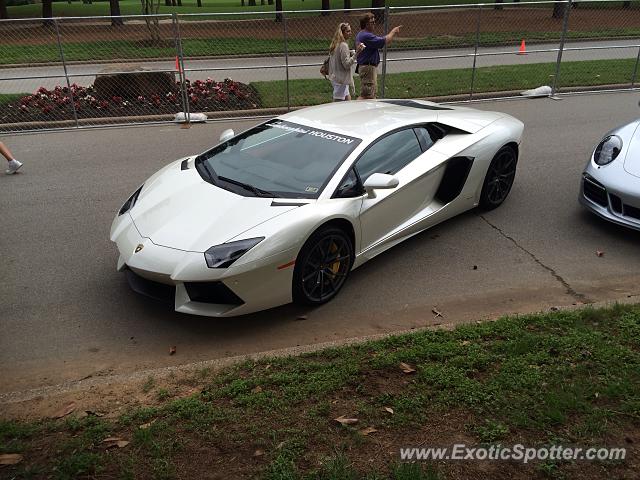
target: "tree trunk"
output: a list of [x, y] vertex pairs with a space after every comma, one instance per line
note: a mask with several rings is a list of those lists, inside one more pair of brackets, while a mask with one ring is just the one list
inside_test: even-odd
[[275, 0], [275, 9], [277, 13], [276, 12], [275, 21], [278, 22], [282, 22], [282, 13], [278, 13], [278, 12], [282, 12], [283, 9], [282, 0]]
[[273, 5], [274, 3], [274, 1], [272, 0], [268, 0], [268, 5]]
[[202, 5], [202, 0], [197, 0], [197, 7], [200, 7], [201, 9]]
[[503, 0], [495, 0], [494, 10], [502, 10], [503, 8], [503, 4], [502, 6]]
[[631, 8], [630, 7], [631, 2], [629, 1], [624, 1], [622, 6], [623, 6], [624, 10], [625, 9]]
[[256, 6], [256, 0], [248, 0], [248, 6]]
[[7, 19], [9, 18], [5, 0], [0, 0], [0, 19]]
[[165, 0], [165, 6], [170, 7], [171, 7], [171, 0]]
[[345, 10], [353, 8], [352, 7], [351, 0], [344, 0], [344, 8]]
[[122, 26], [123, 22], [120, 11], [119, 0], [110, 0], [110, 6], [111, 26]]
[[182, 7], [182, 0], [177, 0], [177, 5], [178, 7]]
[[[53, 17], [52, 4], [52, 0], [42, 0], [42, 17], [46, 19], [46, 18], [50, 18]], [[43, 23], [44, 26], [50, 26], [54, 23], [50, 20], [44, 20]]]
[[326, 16], [330, 14], [329, 9], [330, 11], [330, 0], [322, 0], [321, 5], [322, 10], [321, 14], [322, 16]]
[[556, 2], [553, 9], [552, 18], [560, 19], [564, 17], [565, 12], [567, 5], [567, 3], [563, 2]]
[[261, 2], [260, 2], [263, 7], [265, 4], [265, 0], [261, 0]]
[[371, 8], [372, 8], [376, 23], [380, 24], [384, 24], [384, 14], [385, 0], [372, 0]]

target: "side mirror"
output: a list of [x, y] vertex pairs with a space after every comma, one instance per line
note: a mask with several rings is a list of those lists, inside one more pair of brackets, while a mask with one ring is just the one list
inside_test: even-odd
[[399, 180], [395, 176], [387, 174], [375, 173], [370, 175], [364, 183], [364, 186], [370, 199], [376, 197], [374, 190], [377, 189], [391, 189], [396, 188], [399, 184]]
[[219, 139], [221, 143], [226, 141], [234, 137], [235, 133], [233, 129], [225, 129], [221, 134], [219, 138]]

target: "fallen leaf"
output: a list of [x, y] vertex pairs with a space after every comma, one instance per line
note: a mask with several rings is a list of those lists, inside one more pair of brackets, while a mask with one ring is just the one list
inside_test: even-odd
[[596, 250], [595, 254], [596, 254], [597, 257], [601, 257], [603, 256], [605, 252], [604, 251]]
[[466, 346], [472, 343], [470, 340], [465, 340], [461, 342], [462, 347], [463, 346]]
[[122, 448], [128, 445], [130, 442], [125, 440], [120, 437], [108, 437], [101, 442], [105, 444], [105, 448], [111, 448], [115, 447]]
[[263, 450], [259, 449], [256, 449], [253, 455], [254, 457], [263, 456], [265, 452]]
[[367, 428], [360, 430], [358, 432], [364, 436], [368, 436], [369, 434], [377, 432], [377, 431], [378, 430], [373, 427], [367, 427]]
[[169, 349], [169, 355], [174, 355], [176, 352], [176, 346], [171, 346]]
[[53, 415], [52, 414], [52, 418], [61, 418], [68, 415], [74, 411], [76, 407], [76, 403], [72, 401], [64, 407], [59, 410]]
[[394, 410], [390, 407], [384, 407], [384, 410], [389, 413], [392, 414], [394, 414]]
[[399, 364], [401, 370], [406, 374], [408, 374], [415, 373], [416, 371], [413, 367], [406, 363], [402, 362]]
[[354, 424], [358, 422], [358, 418], [348, 418], [343, 415], [343, 416], [333, 419], [343, 425], [347, 425]]
[[434, 308], [433, 306], [432, 311], [437, 319], [439, 317], [444, 317], [444, 315], [435, 307]]
[[101, 442], [106, 443], [111, 442], [115, 442], [123, 440], [121, 437], [107, 437]]
[[139, 429], [143, 429], [142, 430], [150, 428], [153, 424], [154, 423], [155, 423], [157, 419], [153, 419], [153, 420], [147, 423], [145, 423], [139, 426]]
[[285, 444], [285, 442], [283, 441], [279, 443], [276, 447], [276, 449], [281, 449]]
[[596, 399], [599, 398], [600, 395], [599, 392], [595, 392], [594, 395]]
[[23, 456], [19, 454], [0, 454], [0, 465], [14, 465], [22, 461], [23, 460]]
[[263, 391], [262, 387], [259, 385], [257, 386], [256, 387], [252, 389], [252, 393], [259, 393]]
[[271, 364], [268, 364], [265, 366], [265, 370], [267, 370], [271, 368]]
[[129, 444], [130, 442], [128, 441], [123, 440], [116, 442], [116, 444], [118, 448], [123, 448]]

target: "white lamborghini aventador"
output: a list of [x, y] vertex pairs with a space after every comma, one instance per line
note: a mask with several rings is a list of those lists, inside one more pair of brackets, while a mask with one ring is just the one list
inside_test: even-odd
[[173, 162], [153, 175], [127, 199], [112, 223], [111, 238], [119, 249], [118, 270], [125, 271], [132, 289], [151, 297], [169, 299], [178, 312], [212, 316], [234, 316], [293, 302], [314, 305], [325, 303], [339, 293], [351, 270], [398, 243], [442, 221], [477, 206], [487, 210], [499, 206], [508, 196], [515, 176], [523, 123], [509, 115], [414, 100], [382, 100], [332, 103], [291, 112], [236, 135], [226, 130], [220, 144], [201, 154]]

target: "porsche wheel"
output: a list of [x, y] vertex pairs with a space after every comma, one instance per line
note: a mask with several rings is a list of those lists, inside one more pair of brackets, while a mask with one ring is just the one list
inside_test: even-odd
[[354, 259], [354, 250], [351, 240], [343, 230], [333, 227], [327, 227], [319, 230], [311, 235], [301, 250], [296, 261], [293, 278], [293, 299], [296, 303], [308, 305], [320, 305], [332, 299], [339, 291], [345, 283]]
[[504, 145], [496, 154], [492, 160], [486, 175], [483, 185], [479, 204], [482, 209], [487, 210], [491, 210], [501, 205], [507, 197], [513, 184], [516, 172], [517, 160], [517, 155], [513, 148]]

